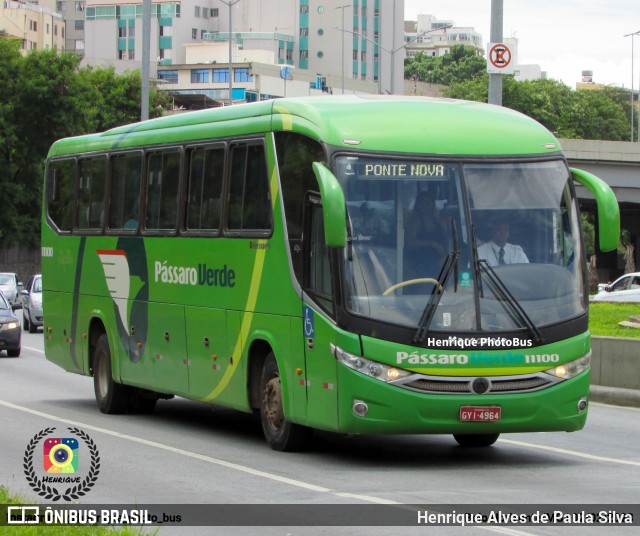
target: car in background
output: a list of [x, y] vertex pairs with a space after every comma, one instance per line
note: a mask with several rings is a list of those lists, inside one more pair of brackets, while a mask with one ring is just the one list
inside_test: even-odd
[[36, 274], [30, 278], [25, 289], [21, 291], [22, 299], [23, 323], [23, 329], [32, 333], [37, 332], [37, 328], [43, 325], [43, 321], [42, 278], [41, 274]]
[[16, 273], [2, 272], [0, 275], [0, 293], [2, 293], [10, 304], [13, 309], [20, 307], [22, 302], [20, 292], [22, 290], [23, 286]]
[[595, 302], [622, 302], [635, 303], [640, 302], [640, 272], [634, 272], [623, 275], [610, 284], [600, 288], [598, 293], [590, 297], [590, 301]]
[[21, 331], [19, 318], [14, 313], [12, 307], [2, 293], [0, 293], [0, 351], [5, 350], [9, 357], [19, 357], [21, 352]]

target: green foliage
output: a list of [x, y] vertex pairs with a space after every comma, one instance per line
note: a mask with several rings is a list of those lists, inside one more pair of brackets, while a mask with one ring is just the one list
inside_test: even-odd
[[593, 222], [593, 214], [581, 213], [581, 224], [584, 243], [585, 249], [586, 258], [589, 259], [591, 255], [595, 254], [595, 226]]
[[450, 85], [455, 82], [473, 79], [486, 71], [486, 61], [482, 56], [478, 56], [474, 48], [461, 45], [452, 46], [450, 53], [436, 57], [429, 56], [419, 53], [414, 57], [405, 59], [405, 79], [415, 80], [445, 85]]
[[[629, 137], [630, 107], [624, 98], [624, 91], [607, 88], [603, 90], [581, 90], [575, 91], [559, 81], [547, 79], [524, 81], [517, 81], [511, 76], [503, 76], [503, 105], [534, 118], [557, 136], [565, 138], [601, 140], [625, 140]], [[484, 102], [488, 101], [488, 74], [471, 79], [452, 83], [445, 91], [446, 97]]]
[[[5, 73], [0, 79], [0, 170], [0, 189], [3, 199], [0, 221], [2, 232], [2, 244], [6, 247], [18, 243], [35, 246], [39, 244], [42, 185], [45, 158], [51, 144], [59, 138], [98, 131], [139, 120], [141, 87], [139, 72], [116, 75], [113, 68], [79, 68], [80, 57], [74, 54], [49, 50], [37, 50], [21, 55], [18, 41], [0, 38], [0, 72]], [[150, 93], [150, 117], [162, 115], [162, 106], [166, 99], [155, 92]]]

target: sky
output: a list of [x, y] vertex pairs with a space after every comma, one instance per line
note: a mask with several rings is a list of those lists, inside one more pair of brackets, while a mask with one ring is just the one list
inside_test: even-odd
[[[516, 37], [518, 41], [518, 64], [539, 64], [549, 78], [560, 80], [572, 88], [580, 81], [582, 70], [593, 70], [593, 82], [635, 89], [640, 88], [640, 34], [634, 37], [624, 35], [640, 31], [640, 0], [503, 0], [503, 37]], [[416, 20], [417, 14], [433, 14], [437, 19], [453, 20], [456, 26], [472, 26], [482, 35], [486, 56], [486, 46], [490, 41], [491, 7], [492, 0], [405, 0], [405, 20]], [[632, 40], [634, 61], [632, 87]]]

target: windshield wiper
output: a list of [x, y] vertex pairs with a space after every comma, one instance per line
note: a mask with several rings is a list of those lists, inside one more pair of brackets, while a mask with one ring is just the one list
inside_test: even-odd
[[498, 299], [502, 304], [513, 320], [519, 321], [520, 325], [525, 326], [532, 336], [536, 343], [542, 342], [542, 335], [540, 331], [517, 300], [511, 293], [490, 265], [485, 259], [477, 259], [477, 271], [483, 271], [487, 276], [489, 286]]
[[446, 257], [439, 274], [437, 278], [438, 284], [435, 285], [420, 319], [417, 330], [413, 339], [413, 343], [423, 343], [426, 337], [430, 325], [451, 273], [455, 270], [454, 292], [457, 292], [458, 278], [458, 260], [459, 256], [458, 245], [457, 230], [455, 221], [452, 217], [451, 223], [452, 249]]

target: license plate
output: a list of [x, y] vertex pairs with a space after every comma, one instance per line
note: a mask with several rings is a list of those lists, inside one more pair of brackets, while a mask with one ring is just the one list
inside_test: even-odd
[[459, 416], [461, 421], [468, 422], [493, 422], [501, 420], [501, 406], [461, 406]]

